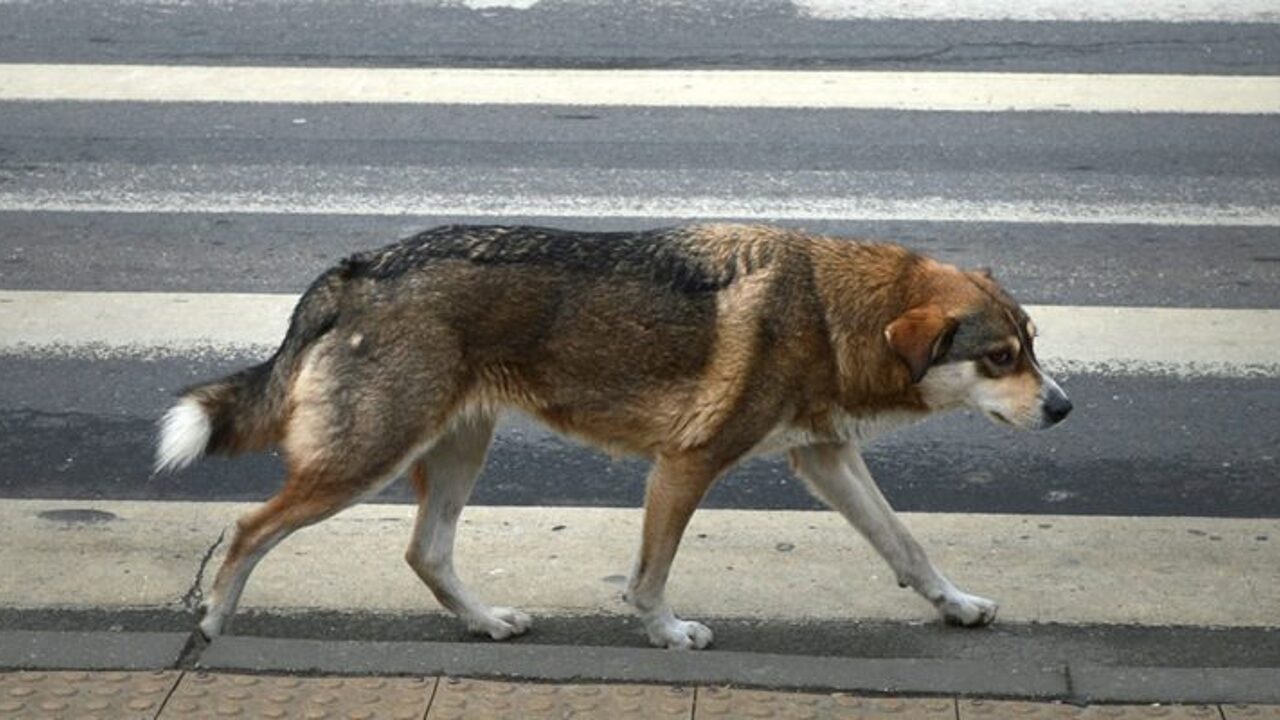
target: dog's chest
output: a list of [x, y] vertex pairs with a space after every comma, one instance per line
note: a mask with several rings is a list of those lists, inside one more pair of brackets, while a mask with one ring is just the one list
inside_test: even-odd
[[917, 419], [916, 414], [903, 412], [886, 412], [873, 415], [857, 417], [843, 413], [834, 419], [833, 432], [825, 433], [787, 423], [778, 425], [747, 454], [748, 458], [782, 453], [794, 448], [818, 444], [856, 442], [860, 444], [869, 442], [884, 433], [911, 423]]

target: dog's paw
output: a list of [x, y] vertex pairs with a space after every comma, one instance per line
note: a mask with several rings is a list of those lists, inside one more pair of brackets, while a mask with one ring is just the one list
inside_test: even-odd
[[493, 607], [488, 615], [467, 620], [467, 628], [474, 634], [486, 634], [494, 640], [502, 640], [523, 634], [529, 630], [532, 624], [530, 616], [523, 612], [512, 608], [502, 607]]
[[989, 625], [995, 620], [998, 609], [998, 604], [991, 600], [957, 591], [944, 597], [937, 607], [943, 618], [949, 624], [970, 627], [980, 627]]
[[205, 606], [203, 616], [198, 625], [199, 632], [206, 641], [211, 641], [225, 632], [225, 617], [219, 613], [212, 612]]
[[686, 621], [673, 618], [665, 622], [652, 624], [648, 629], [649, 642], [654, 646], [681, 650], [702, 649], [710, 645], [713, 639], [713, 633], [706, 625], [692, 621]]

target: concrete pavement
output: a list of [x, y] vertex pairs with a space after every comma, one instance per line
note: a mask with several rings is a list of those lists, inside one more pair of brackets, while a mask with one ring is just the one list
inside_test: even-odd
[[[1071, 517], [928, 513], [903, 516], [935, 561], [963, 588], [1001, 601], [1001, 619], [1010, 622], [1156, 626], [1266, 627], [1276, 624], [1275, 598], [1280, 597], [1280, 519]], [[0, 500], [0, 526], [7, 529], [0, 551], [0, 608], [108, 609], [193, 607], [220, 561], [222, 531], [253, 505], [234, 503]], [[933, 621], [933, 609], [912, 594], [898, 589], [887, 566], [834, 512], [703, 510], [694, 517], [672, 575], [669, 598], [682, 614], [702, 618], [724, 617], [777, 623], [846, 620]], [[536, 617], [628, 614], [619, 597], [639, 535], [640, 510], [620, 508], [478, 506], [463, 512], [457, 560], [459, 572], [480, 595], [495, 604], [522, 606]], [[281, 613], [354, 609], [376, 613], [415, 613], [437, 606], [402, 558], [412, 527], [414, 507], [365, 503], [289, 538], [258, 566], [242, 600], [242, 609]]]

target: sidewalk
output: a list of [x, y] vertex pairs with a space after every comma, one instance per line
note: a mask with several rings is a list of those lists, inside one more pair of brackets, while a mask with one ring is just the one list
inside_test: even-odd
[[[708, 510], [695, 517], [673, 588], [673, 602], [689, 616], [708, 620], [718, 632], [714, 650], [684, 654], [649, 648], [618, 596], [639, 514], [604, 508], [472, 508], [465, 517], [466, 538], [458, 554], [478, 592], [496, 602], [519, 604], [538, 619], [531, 637], [508, 643], [463, 640], [456, 621], [438, 613], [396, 550], [413, 522], [410, 506], [365, 505], [288, 540], [261, 564], [246, 594], [235, 632], [208, 644], [193, 638], [194, 612], [222, 549], [220, 533], [244, 508], [233, 503], [10, 501], [0, 504], [0, 702], [0, 718], [349, 717], [602, 717], [664, 717], [769, 717], [1136, 717], [1280, 718], [1280, 628], [1274, 599], [1280, 591], [1280, 521], [1270, 519], [903, 515], [956, 579], [1004, 601], [1000, 623], [981, 632], [943, 627], [922, 600], [896, 588], [865, 544], [833, 514]], [[786, 573], [768, 572], [780, 553], [788, 558]], [[514, 547], [537, 563], [511, 562]]]
[[[1001, 622], [1211, 627], [1277, 627], [1280, 621], [1280, 519], [1018, 515], [962, 513], [900, 513], [902, 519], [940, 567], [962, 588], [999, 600]], [[223, 532], [256, 504], [224, 502], [0, 500], [5, 540], [0, 546], [0, 608], [163, 608], [204, 595], [226, 549]], [[897, 587], [886, 564], [846, 522], [834, 512], [703, 509], [693, 516], [670, 580], [669, 601], [687, 616], [757, 618], [762, 622], [878, 619], [909, 623], [935, 617], [930, 604]], [[640, 533], [641, 512], [633, 508], [470, 506], [462, 516], [455, 563], [472, 591], [492, 604], [518, 607], [536, 617], [628, 612], [619, 600]], [[257, 566], [242, 599], [240, 610], [418, 612], [433, 608], [433, 600], [402, 558], [417, 512], [413, 505], [364, 503], [287, 539]]]
[[271, 676], [170, 670], [147, 672], [34, 672], [0, 673], [0, 718], [69, 718], [191, 720], [240, 717], [373, 720], [387, 719], [506, 718], [536, 720], [543, 718], [672, 718], [801, 718], [994, 720], [1004, 718], [1141, 718], [1239, 720], [1280, 717], [1280, 706], [1228, 705], [1095, 705], [1083, 707], [1068, 704], [940, 697], [874, 697], [835, 693], [794, 693], [736, 689], [724, 687], [622, 684], [540, 684], [429, 677], [321, 677]]

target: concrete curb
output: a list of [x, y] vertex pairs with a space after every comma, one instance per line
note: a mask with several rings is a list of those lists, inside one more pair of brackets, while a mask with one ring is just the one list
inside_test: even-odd
[[152, 670], [194, 666], [200, 670], [290, 674], [450, 676], [525, 681], [727, 686], [788, 691], [819, 691], [864, 694], [927, 695], [1098, 703], [1280, 704], [1280, 667], [1144, 667], [1073, 663], [1066, 666], [935, 658], [849, 658], [724, 651], [685, 653], [652, 649], [555, 645], [492, 645], [475, 643], [338, 641], [230, 636], [221, 638], [202, 648], [186, 633], [25, 631], [0, 631], [0, 670]]
[[189, 633], [151, 633], [0, 631], [0, 668], [52, 670], [146, 670], [176, 667], [190, 639]]
[[725, 685], [778, 689], [884, 693], [1068, 699], [1069, 692], [1065, 667], [1036, 668], [950, 659], [873, 659], [796, 656], [732, 652], [681, 653], [661, 650], [568, 646], [497, 646], [466, 643], [287, 640], [228, 636], [216, 640], [198, 657], [197, 668], [215, 670], [274, 671], [298, 673], [450, 675], [518, 680], [654, 683], [682, 685]]
[[1088, 703], [1101, 702], [1186, 703], [1203, 704], [1224, 702], [1262, 704], [1280, 704], [1280, 668], [1201, 668], [1123, 667], [1070, 664], [1069, 669], [1074, 693], [1078, 699]]

